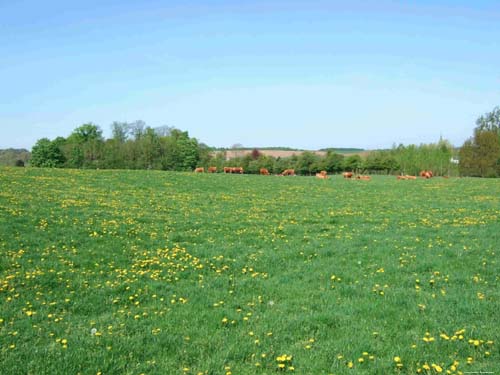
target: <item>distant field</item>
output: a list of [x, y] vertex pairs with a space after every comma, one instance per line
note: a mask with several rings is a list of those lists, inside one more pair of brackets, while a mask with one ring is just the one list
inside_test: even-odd
[[0, 169], [0, 374], [8, 374], [344, 374], [425, 374], [499, 371], [499, 301], [500, 183], [493, 179], [441, 179], [398, 181], [393, 177], [374, 176], [372, 181], [343, 180], [339, 175], [325, 181], [309, 177], [173, 173], [154, 171], [90, 171], [20, 168]]
[[[283, 158], [290, 157], [295, 155], [299, 156], [305, 151], [299, 150], [294, 150], [264, 149], [260, 150], [259, 148], [259, 152], [263, 155], [270, 156], [276, 158]], [[226, 158], [231, 159], [237, 157], [242, 157], [251, 154], [253, 149], [247, 149], [243, 150], [226, 150]], [[355, 155], [359, 155], [365, 157], [372, 151], [365, 150], [361, 151], [351, 150], [338, 150], [337, 153], [348, 156]], [[322, 157], [328, 153], [325, 151], [309, 151], [315, 154]]]
[[[262, 150], [258, 150], [260, 154], [277, 158], [279, 157], [282, 158], [290, 157], [294, 155], [300, 155], [305, 151], [295, 150], [279, 150], [266, 149]], [[248, 150], [229, 150], [225, 151], [227, 159], [231, 159], [237, 157], [242, 157], [246, 155], [250, 155], [252, 152], [251, 148]], [[310, 151], [319, 156], [325, 156], [327, 152], [321, 151]]]

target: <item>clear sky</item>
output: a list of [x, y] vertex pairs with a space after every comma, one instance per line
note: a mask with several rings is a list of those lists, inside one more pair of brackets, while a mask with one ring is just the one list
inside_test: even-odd
[[79, 125], [88, 122], [98, 124], [109, 138], [111, 122], [143, 120], [150, 126], [170, 125], [188, 131], [190, 135], [211, 146], [229, 147], [237, 142], [246, 146], [285, 146], [309, 149], [336, 147], [384, 148], [399, 144], [436, 142], [441, 135], [459, 147], [472, 133], [476, 118], [500, 105], [500, 0], [337, 1], [221, 0], [92, 0], [78, 1], [0, 0], [0, 148], [30, 148], [42, 137], [66, 137]]

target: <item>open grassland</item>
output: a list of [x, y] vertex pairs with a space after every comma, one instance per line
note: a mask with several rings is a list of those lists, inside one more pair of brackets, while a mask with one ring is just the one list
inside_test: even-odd
[[149, 171], [87, 171], [20, 168], [0, 170], [0, 373], [5, 374], [287, 374], [423, 374], [500, 371], [499, 334], [499, 309], [500, 181], [491, 179], [442, 179], [398, 181], [393, 177], [376, 176], [370, 181], [292, 177], [180, 173]]

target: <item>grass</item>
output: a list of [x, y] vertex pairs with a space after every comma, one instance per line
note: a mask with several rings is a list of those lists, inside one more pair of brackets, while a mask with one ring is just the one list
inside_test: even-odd
[[0, 366], [2, 374], [351, 374], [423, 374], [495, 371], [500, 363], [499, 336], [498, 246], [500, 242], [500, 182], [492, 179], [442, 179], [399, 181], [392, 177], [374, 176], [372, 181], [349, 181], [337, 177], [321, 181], [314, 178], [134, 171], [90, 171], [10, 168], [0, 170]]

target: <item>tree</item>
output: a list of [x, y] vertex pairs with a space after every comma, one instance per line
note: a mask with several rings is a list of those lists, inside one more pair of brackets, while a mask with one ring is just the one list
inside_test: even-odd
[[48, 138], [39, 139], [33, 147], [31, 153], [31, 165], [35, 167], [59, 167], [63, 165], [64, 161], [64, 157], [57, 143], [49, 140]]
[[481, 116], [476, 120], [476, 131], [495, 131], [500, 137], [500, 107], [496, 106], [492, 111]]
[[343, 168], [346, 171], [355, 172], [361, 169], [363, 162], [362, 158], [358, 155], [351, 155], [344, 159]]
[[479, 131], [475, 133], [474, 140], [475, 147], [474, 154], [476, 163], [481, 177], [493, 177], [497, 176], [497, 170], [500, 157], [500, 144], [498, 141], [498, 135], [496, 131], [492, 130], [493, 131]]
[[341, 171], [342, 171], [344, 163], [344, 156], [342, 155], [329, 150], [326, 155], [323, 162], [323, 166], [320, 170], [324, 169], [331, 173], [337, 173]]
[[259, 150], [255, 148], [254, 148], [251, 153], [251, 156], [252, 160], [257, 160], [261, 154]]
[[460, 150], [460, 161], [459, 168], [462, 175], [484, 177], [493, 177], [498, 176], [499, 172], [500, 158], [500, 145], [496, 131], [492, 130], [488, 131], [484, 131], [476, 130], [474, 137], [466, 141]]
[[141, 155], [139, 163], [140, 168], [149, 169], [160, 169], [160, 161], [162, 153], [160, 138], [152, 128], [147, 127], [144, 132], [141, 138], [136, 141], [139, 145]]
[[129, 124], [125, 122], [118, 122], [116, 121], [111, 124], [112, 132], [112, 138], [118, 142], [123, 143], [128, 139], [130, 132], [131, 129]]
[[317, 155], [309, 151], [304, 151], [298, 158], [297, 165], [296, 169], [299, 174], [313, 174], [311, 173], [318, 171], [313, 167], [317, 166], [318, 159]]
[[99, 160], [102, 156], [102, 148], [103, 140], [102, 131], [99, 126], [92, 123], [86, 123], [76, 128], [70, 135], [65, 142], [63, 148], [64, 153], [67, 160], [67, 166], [72, 168], [93, 167], [99, 167]]
[[500, 107], [496, 107], [490, 112], [481, 116], [477, 119], [473, 137], [469, 139], [464, 143], [459, 152], [459, 170], [462, 175], [470, 176], [491, 177], [500, 175]]
[[475, 166], [475, 159], [474, 150], [475, 148], [472, 139], [467, 139], [459, 150], [459, 171], [460, 175], [465, 176], [479, 176], [479, 175]]

